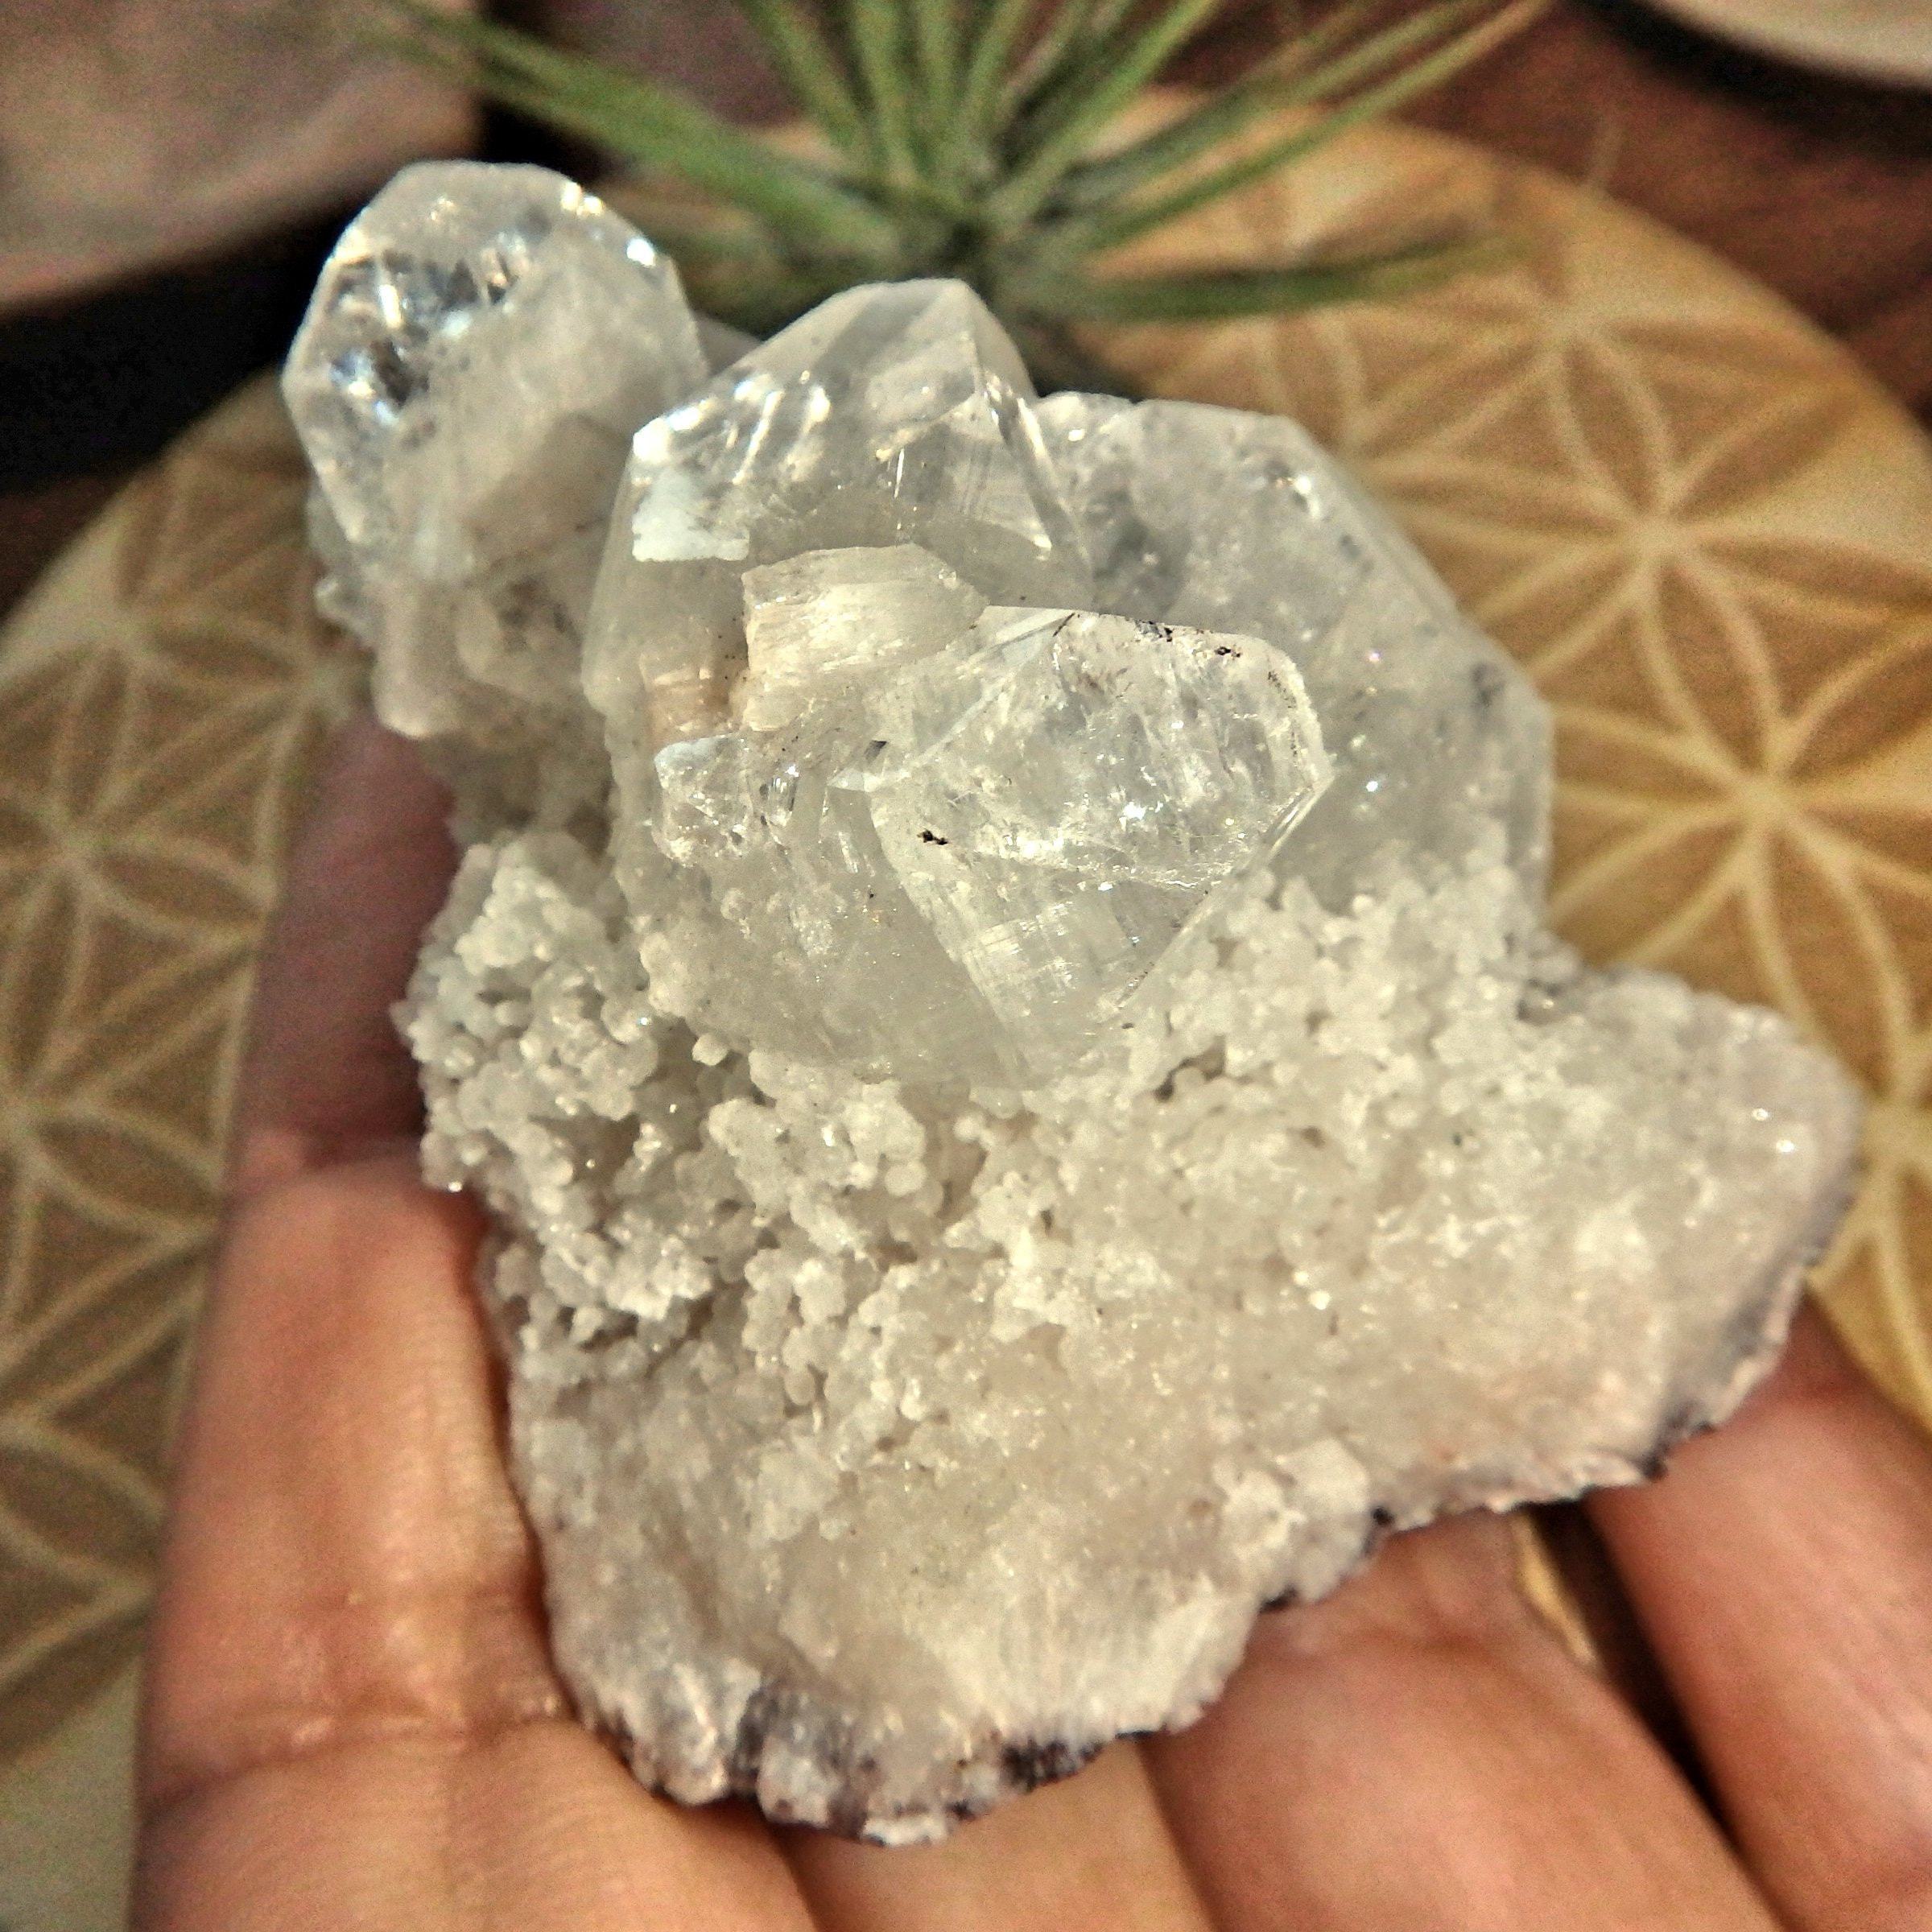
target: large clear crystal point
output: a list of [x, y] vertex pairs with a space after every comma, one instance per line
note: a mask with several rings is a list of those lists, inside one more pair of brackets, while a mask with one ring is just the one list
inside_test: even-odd
[[[1075, 1062], [1110, 1032], [1184, 931], [1270, 852], [1318, 796], [1328, 776], [1319, 731], [1298, 676], [1284, 654], [1259, 641], [1083, 612], [991, 606], [968, 624], [951, 612], [922, 638], [892, 638], [893, 654], [862, 684], [833, 677], [779, 729], [675, 741], [657, 753], [658, 844], [679, 868], [661, 890], [706, 912], [683, 939], [708, 952], [691, 1017], [726, 1038], [843, 1063], [866, 1075], [1033, 1083]], [[832, 615], [852, 608], [853, 579], [832, 576], [820, 559], [872, 559], [884, 586], [902, 597], [909, 578], [903, 551], [819, 552], [813, 564]]]
[[581, 711], [576, 667], [589, 593], [628, 440], [640, 424], [696, 386], [707, 366], [673, 267], [633, 227], [573, 183], [545, 168], [457, 162], [425, 163], [405, 170], [350, 224], [331, 256], [284, 371], [284, 393], [315, 472], [330, 608], [361, 631], [375, 650], [378, 704], [387, 723], [411, 735], [470, 734], [493, 746], [531, 735], [527, 717]]
[[1035, 421], [1032, 387], [1016, 352], [976, 296], [956, 282], [914, 282], [846, 291], [729, 367], [695, 397], [645, 427], [634, 441], [595, 600], [587, 669], [590, 696], [608, 717], [626, 720], [640, 704], [657, 742], [703, 734], [724, 720], [745, 650], [741, 578], [747, 570], [817, 550], [918, 543], [991, 601], [1071, 605], [1090, 601], [1092, 576]]

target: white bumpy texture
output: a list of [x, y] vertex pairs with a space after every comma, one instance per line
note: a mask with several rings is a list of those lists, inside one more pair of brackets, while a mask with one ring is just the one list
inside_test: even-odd
[[1184, 404], [1034, 394], [1009, 342], [965, 289], [934, 282], [851, 291], [712, 374], [671, 270], [613, 213], [542, 171], [444, 164], [400, 176], [344, 237], [290, 361], [287, 394], [316, 468], [332, 605], [375, 648], [379, 709], [454, 776], [466, 852], [405, 1009], [428, 1096], [430, 1176], [479, 1190], [497, 1216], [483, 1284], [509, 1367], [514, 1471], [543, 1544], [556, 1656], [581, 1705], [650, 1782], [692, 1802], [742, 1790], [770, 1813], [895, 1843], [929, 1838], [1128, 1732], [1186, 1723], [1217, 1692], [1261, 1606], [1328, 1591], [1389, 1526], [1637, 1479], [1674, 1440], [1728, 1414], [1768, 1362], [1847, 1188], [1860, 1108], [1846, 1077], [1778, 1018], [1645, 972], [1591, 971], [1542, 925], [1550, 748], [1543, 707], [1358, 488], [1292, 423]]

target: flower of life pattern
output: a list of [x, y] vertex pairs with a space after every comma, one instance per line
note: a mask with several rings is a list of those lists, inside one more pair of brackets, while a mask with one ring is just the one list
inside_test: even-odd
[[167, 1425], [215, 1224], [225, 1133], [255, 952], [318, 745], [353, 700], [359, 667], [312, 614], [312, 573], [300, 535], [301, 468], [273, 394], [257, 387], [226, 407], [123, 496], [18, 616], [0, 649], [0, 1761], [48, 1730], [132, 1652], [157, 1550]]

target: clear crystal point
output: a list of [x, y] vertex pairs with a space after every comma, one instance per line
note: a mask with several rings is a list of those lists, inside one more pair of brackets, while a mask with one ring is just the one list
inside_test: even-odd
[[1041, 403], [1038, 415], [1079, 517], [1104, 607], [1266, 637], [1293, 656], [1322, 720], [1335, 782], [1296, 838], [1287, 862], [1331, 902], [1347, 903], [1365, 851], [1394, 841], [1455, 859], [1494, 821], [1504, 823], [1511, 858], [1538, 891], [1547, 869], [1550, 758], [1547, 713], [1521, 671], [1459, 613], [1443, 584], [1388, 517], [1299, 425], [1283, 419], [1198, 404], [1061, 394]]
[[696, 394], [642, 429], [634, 444], [597, 590], [586, 667], [591, 699], [609, 717], [642, 704], [658, 742], [705, 733], [728, 716], [729, 692], [745, 661], [743, 574], [810, 551], [917, 543], [989, 600], [1078, 605], [1091, 597], [1092, 576], [1034, 418], [1034, 394], [1018, 357], [976, 297], [956, 282], [914, 282], [847, 290], [729, 367]]
[[332, 253], [284, 371], [283, 391], [314, 470], [336, 610], [359, 629], [375, 650], [378, 700], [386, 722], [411, 736], [473, 733], [495, 744], [518, 734], [524, 716], [580, 710], [576, 671], [589, 592], [628, 440], [638, 425], [695, 386], [705, 374], [695, 325], [671, 266], [635, 229], [576, 184], [544, 168], [456, 162], [423, 163], [402, 171], [350, 225]]

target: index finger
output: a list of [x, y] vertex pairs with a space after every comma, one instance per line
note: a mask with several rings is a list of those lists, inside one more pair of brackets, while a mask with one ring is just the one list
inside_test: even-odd
[[232, 1143], [230, 1187], [238, 1196], [382, 1140], [415, 1132], [421, 1115], [415, 1075], [390, 1013], [406, 988], [423, 931], [445, 896], [456, 858], [444, 823], [448, 800], [413, 744], [359, 716], [341, 733], [323, 773], [316, 806], [293, 852], [285, 895], [262, 960]]
[[1737, 1836], [1763, 1885], [1797, 1927], [1885, 1932], [1932, 1924], [1932, 1456], [1922, 1435], [1853, 1368], [1819, 1317], [1802, 1315], [1785, 1363], [1731, 1423], [1680, 1451], [1662, 1479], [1639, 1490], [1604, 1492], [1590, 1506], [1683, 1711]]

